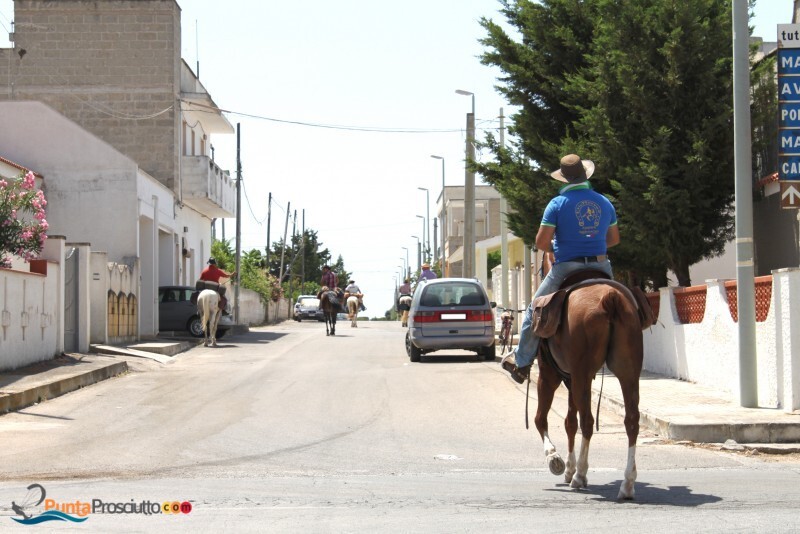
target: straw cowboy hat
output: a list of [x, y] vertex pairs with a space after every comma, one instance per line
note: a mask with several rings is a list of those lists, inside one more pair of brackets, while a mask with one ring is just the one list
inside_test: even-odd
[[589, 179], [592, 175], [595, 169], [594, 163], [590, 160], [582, 160], [577, 154], [569, 154], [560, 159], [560, 168], [550, 174], [552, 177], [561, 182], [573, 184], [580, 183]]

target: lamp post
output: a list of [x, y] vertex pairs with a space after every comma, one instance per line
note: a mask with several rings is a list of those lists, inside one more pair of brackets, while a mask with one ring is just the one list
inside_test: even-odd
[[410, 237], [417, 239], [418, 260], [418, 271], [421, 270], [421, 253], [420, 238], [417, 236], [413, 235]]
[[465, 176], [464, 201], [464, 254], [462, 276], [470, 278], [475, 277], [475, 175], [470, 169], [470, 162], [475, 161], [475, 95], [471, 92], [458, 89], [456, 93], [460, 95], [467, 95], [472, 97], [472, 112], [467, 115], [467, 130]]
[[410, 276], [409, 268], [410, 264], [409, 259], [409, 249], [406, 247], [400, 247], [406, 251], [406, 260], [405, 258], [406, 271], [404, 272], [408, 273], [406, 277]]
[[446, 276], [445, 271], [445, 246], [446, 232], [445, 228], [446, 214], [445, 183], [445, 160], [443, 157], [436, 155], [432, 155], [429, 157], [436, 159], [441, 160], [442, 164], [442, 192], [441, 196], [442, 202], [442, 206], [440, 218], [441, 242], [441, 260], [440, 267], [442, 276]]
[[418, 187], [418, 190], [425, 191], [426, 195], [426, 209], [425, 228], [427, 244], [428, 250], [427, 248], [426, 260], [431, 261], [433, 257], [434, 252], [431, 247], [430, 234], [430, 216], [429, 193], [429, 189], [422, 187]]
[[423, 223], [422, 230], [421, 238], [422, 244], [422, 251], [424, 254], [426, 245], [425, 244], [425, 236], [426, 220], [424, 216], [420, 215], [416, 215], [417, 218], [421, 218]]
[[406, 268], [407, 270], [407, 264], [406, 260], [402, 257], [400, 257], [400, 258], [404, 265], [405, 266], [404, 270], [404, 272]]

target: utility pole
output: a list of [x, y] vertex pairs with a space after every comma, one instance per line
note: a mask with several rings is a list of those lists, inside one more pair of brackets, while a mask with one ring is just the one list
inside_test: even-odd
[[288, 224], [290, 216], [290, 201], [287, 204], [286, 216], [285, 221], [285, 227], [282, 245], [280, 266], [279, 271], [279, 284], [282, 284], [283, 280], [283, 271], [285, 255], [287, 234], [288, 230]]
[[[507, 216], [508, 206], [505, 196], [501, 194], [500, 205], [500, 222], [501, 244], [501, 276], [502, 280], [501, 287], [501, 302], [503, 307], [509, 309], [509, 277]], [[499, 137], [500, 141], [500, 149], [504, 148], [504, 117], [503, 108], [500, 108], [500, 113], [499, 117], [500, 123]], [[516, 308], [517, 304], [513, 307]]]
[[750, 70], [748, 14], [748, 0], [732, 0], [733, 35], [733, 86], [734, 123], [735, 205], [738, 329], [740, 403], [742, 407], [754, 408], [758, 406], [757, 379], [757, 354], [755, 316], [754, 255], [753, 230], [751, 131], [750, 112]]
[[467, 131], [466, 150], [467, 156], [465, 164], [464, 219], [463, 269], [462, 277], [471, 278], [475, 277], [475, 173], [470, 169], [470, 165], [475, 159], [475, 117], [474, 113], [467, 113]]
[[[235, 291], [234, 296], [234, 322], [238, 324], [240, 318], [239, 311], [240, 268], [241, 262], [241, 199], [242, 179], [240, 149], [241, 148], [240, 137], [240, 123], [237, 123], [237, 176], [236, 199], [236, 247], [235, 268], [238, 278], [234, 286]], [[224, 224], [223, 226], [223, 240], [224, 238]]]
[[270, 236], [271, 214], [272, 195], [270, 191], [268, 198], [268, 204], [267, 227], [267, 236], [266, 234], [267, 241], [266, 252], [265, 256], [266, 260], [265, 259], [267, 271], [268, 273], [270, 269], [269, 259], [271, 247]]
[[301, 287], [300, 291], [302, 294], [306, 276], [305, 273], [305, 209], [302, 209], [302, 232], [300, 245], [301, 261]]

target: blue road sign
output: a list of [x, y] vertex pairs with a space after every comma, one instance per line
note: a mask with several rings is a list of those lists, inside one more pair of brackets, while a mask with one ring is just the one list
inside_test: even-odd
[[780, 144], [778, 150], [780, 155], [800, 155], [800, 130], [790, 129], [780, 131]]
[[781, 180], [792, 181], [796, 181], [800, 180], [800, 155], [781, 155], [779, 158], [779, 176]]
[[779, 126], [782, 128], [800, 128], [800, 103], [779, 103]]
[[782, 48], [778, 50], [778, 75], [800, 75], [800, 48], [794, 48], [788, 49]]

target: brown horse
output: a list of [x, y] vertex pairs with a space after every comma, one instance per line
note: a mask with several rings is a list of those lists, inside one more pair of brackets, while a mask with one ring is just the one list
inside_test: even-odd
[[[543, 442], [545, 455], [551, 472], [557, 475], [564, 473], [566, 482], [573, 488], [585, 488], [587, 484], [589, 446], [593, 433], [594, 419], [591, 412], [591, 382], [604, 363], [617, 378], [621, 387], [625, 406], [624, 424], [628, 438], [627, 464], [617, 499], [634, 499], [634, 481], [637, 476], [635, 456], [639, 425], [639, 380], [643, 363], [643, 347], [642, 324], [636, 302], [625, 287], [615, 282], [595, 280], [573, 290], [569, 295], [562, 311], [561, 322], [555, 334], [541, 344], [537, 388], [538, 403], [535, 424]], [[568, 388], [568, 409], [565, 421], [568, 443], [568, 457], [566, 466], [549, 437], [547, 417], [556, 390], [563, 380]], [[576, 460], [575, 437], [579, 425], [582, 435], [581, 449]]]
[[327, 286], [323, 286], [317, 296], [320, 300], [320, 308], [322, 309], [326, 326], [326, 335], [333, 336], [335, 335], [335, 331], [337, 314], [340, 310], [340, 302], [342, 295], [337, 294], [335, 290], [330, 290]]

